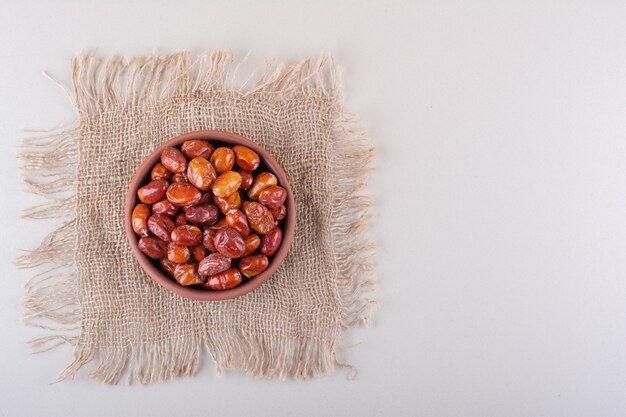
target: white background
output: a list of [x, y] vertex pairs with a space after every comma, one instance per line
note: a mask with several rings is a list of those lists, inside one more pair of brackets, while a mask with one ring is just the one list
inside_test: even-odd
[[[0, 235], [0, 416], [317, 416], [321, 415], [390, 416], [624, 416], [626, 407], [626, 3], [619, 1], [305, 1], [15, 1], [0, 4]], [[15, 157], [22, 128], [52, 128], [77, 118], [62, 90], [39, 74], [44, 68], [68, 85], [70, 57], [96, 46], [102, 57], [113, 53], [132, 54], [225, 48], [242, 57], [252, 49], [251, 69], [267, 57], [290, 62], [325, 49], [331, 51], [345, 70], [346, 110], [360, 113], [377, 148], [376, 172], [371, 183], [376, 215], [373, 231], [378, 242], [379, 299], [382, 305], [372, 327], [352, 332], [345, 341], [362, 343], [340, 355], [360, 369], [356, 381], [346, 381], [345, 372], [306, 382], [259, 381], [231, 371], [218, 378], [209, 362], [197, 377], [149, 386], [104, 386], [85, 378], [48, 385], [72, 358], [69, 346], [43, 355], [30, 355], [25, 342], [41, 333], [20, 323], [20, 299], [28, 272], [14, 269], [15, 248], [32, 248], [53, 223], [22, 221], [18, 212], [39, 200], [22, 192]]]

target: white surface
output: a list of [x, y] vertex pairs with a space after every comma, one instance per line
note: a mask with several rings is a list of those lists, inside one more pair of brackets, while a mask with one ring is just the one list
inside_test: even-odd
[[[394, 2], [262, 1], [15, 1], [5, 1], [0, 8], [0, 102], [2, 149], [0, 156], [0, 214], [2, 279], [0, 283], [0, 416], [198, 416], [202, 415], [309, 416], [327, 415], [502, 416], [626, 416], [626, 186], [626, 24], [625, 2], [547, 1], [398, 1]], [[217, 378], [209, 364], [198, 377], [150, 386], [103, 386], [83, 378], [54, 385], [48, 384], [71, 359], [69, 347], [34, 357], [27, 352], [25, 341], [40, 333], [20, 323], [21, 285], [29, 273], [13, 268], [14, 247], [33, 248], [45, 231], [45, 223], [21, 221], [18, 211], [39, 200], [21, 192], [14, 159], [21, 128], [50, 128], [76, 118], [61, 90], [39, 74], [43, 68], [69, 84], [69, 59], [81, 50], [95, 47], [104, 55], [112, 53], [143, 54], [158, 46], [163, 52], [228, 48], [242, 56], [252, 49], [257, 63], [265, 57], [291, 61], [327, 48], [345, 68], [346, 109], [361, 114], [377, 147], [377, 173], [371, 181], [377, 216], [374, 231], [380, 245], [378, 263], [382, 307], [372, 328], [351, 333], [349, 340], [364, 342], [343, 355], [361, 370], [355, 382], [346, 381], [344, 372], [307, 382], [258, 381], [232, 372]]]

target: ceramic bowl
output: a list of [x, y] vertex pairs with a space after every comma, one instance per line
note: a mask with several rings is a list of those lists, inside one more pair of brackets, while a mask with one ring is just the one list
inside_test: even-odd
[[[242, 136], [231, 132], [206, 130], [187, 133], [168, 140], [147, 156], [136, 172], [130, 183], [125, 204], [125, 229], [132, 252], [143, 270], [155, 281], [163, 287], [183, 297], [197, 300], [212, 301], [229, 299], [245, 295], [257, 288], [269, 279], [286, 257], [294, 237], [296, 215], [294, 197], [287, 176], [283, 170], [271, 155], [257, 144]], [[134, 206], [139, 203], [137, 192], [138, 188], [149, 182], [151, 170], [156, 163], [160, 161], [160, 156], [165, 147], [179, 147], [183, 142], [192, 139], [201, 139], [209, 142], [215, 147], [241, 145], [246, 146], [255, 151], [261, 158], [261, 165], [258, 169], [272, 172], [278, 179], [279, 185], [287, 189], [287, 198], [285, 202], [287, 214], [283, 224], [283, 240], [278, 250], [269, 260], [269, 267], [262, 273], [232, 289], [220, 291], [213, 291], [202, 289], [182, 286], [162, 271], [157, 260], [152, 259], [139, 250], [138, 246], [139, 236], [132, 230], [131, 216]]]

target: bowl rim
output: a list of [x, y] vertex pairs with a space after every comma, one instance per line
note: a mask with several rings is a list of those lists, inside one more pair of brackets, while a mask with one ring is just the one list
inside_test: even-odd
[[[186, 133], [167, 140], [148, 155], [137, 169], [129, 184], [125, 204], [125, 230], [131, 250], [141, 267], [153, 280], [166, 289], [186, 298], [202, 301], [216, 301], [230, 299], [242, 296], [254, 290], [267, 281], [283, 262], [291, 246], [295, 231], [295, 200], [286, 174], [282, 168], [268, 152], [256, 143], [238, 134], [226, 131], [214, 130], [201, 130]], [[232, 146], [239, 144], [250, 148], [259, 154], [263, 162], [271, 172], [277, 176], [280, 185], [287, 190], [287, 198], [285, 204], [287, 212], [283, 228], [283, 239], [277, 252], [272, 256], [268, 268], [262, 273], [232, 289], [220, 291], [208, 291], [182, 286], [163, 272], [154, 264], [152, 259], [139, 250], [138, 246], [139, 236], [133, 231], [131, 218], [133, 209], [138, 202], [137, 191], [149, 175], [153, 167], [160, 159], [160, 155], [165, 148], [170, 146], [177, 147], [185, 141], [195, 139], [221, 142]]]

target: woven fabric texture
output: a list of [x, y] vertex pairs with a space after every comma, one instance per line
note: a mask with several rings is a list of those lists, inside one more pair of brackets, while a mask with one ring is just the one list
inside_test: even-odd
[[[371, 260], [373, 245], [366, 234], [369, 200], [361, 191], [366, 185], [373, 151], [354, 124], [355, 117], [341, 110], [342, 93], [340, 72], [328, 54], [314, 61], [307, 59], [292, 65], [267, 65], [253, 87], [234, 87], [236, 68], [230, 54], [223, 52], [195, 55], [184, 52], [170, 55], [138, 57], [128, 60], [115, 56], [102, 61], [91, 54], [78, 56], [72, 63], [74, 91], [70, 95], [80, 117], [76, 127], [26, 139], [22, 156], [26, 183], [50, 202], [26, 211], [26, 218], [65, 218], [65, 222], [43, 241], [41, 246], [18, 259], [19, 266], [39, 268], [39, 274], [28, 283], [24, 302], [27, 322], [50, 329], [32, 345], [43, 351], [65, 342], [75, 345], [75, 358], [59, 378], [72, 376], [91, 361], [91, 376], [107, 383], [117, 383], [121, 378], [146, 383], [197, 373], [205, 349], [214, 360], [218, 370], [235, 367], [257, 377], [303, 378], [330, 373], [339, 364], [336, 353], [343, 329], [368, 320], [373, 302], [366, 294], [374, 283]], [[137, 167], [152, 150], [170, 138], [186, 132], [207, 129], [232, 131], [255, 141], [273, 155], [290, 179], [297, 206], [296, 234], [288, 257], [268, 282], [246, 296], [221, 302], [202, 302], [182, 298], [158, 286], [141, 269], [131, 253], [124, 231], [124, 201], [129, 183]]]

